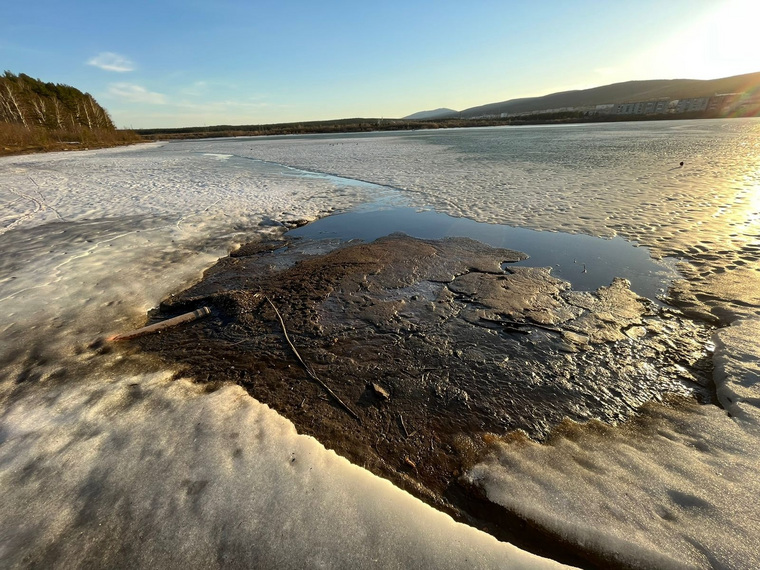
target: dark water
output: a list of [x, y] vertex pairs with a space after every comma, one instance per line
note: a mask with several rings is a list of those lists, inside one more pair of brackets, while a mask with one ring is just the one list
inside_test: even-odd
[[530, 257], [516, 265], [552, 268], [552, 274], [571, 283], [575, 290], [593, 290], [610, 284], [615, 277], [622, 277], [629, 280], [634, 291], [643, 296], [653, 300], [664, 294], [670, 281], [678, 276], [672, 263], [652, 260], [647, 248], [637, 246], [621, 238], [606, 239], [584, 235], [555, 232], [545, 232], [496, 224], [479, 223], [465, 218], [456, 218], [429, 210], [420, 210], [410, 207], [364, 208], [323, 218], [305, 226], [290, 231], [288, 236], [314, 239], [360, 240], [370, 242], [380, 237], [399, 232], [422, 239], [440, 239], [446, 237], [468, 237], [496, 247], [511, 249], [527, 253]]

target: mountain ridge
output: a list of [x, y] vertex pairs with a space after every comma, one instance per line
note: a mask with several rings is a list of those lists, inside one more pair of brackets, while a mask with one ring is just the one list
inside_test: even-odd
[[421, 111], [408, 116], [404, 117], [405, 120], [421, 120], [445, 118], [449, 118], [458, 115], [458, 111], [447, 108], [437, 108], [439, 109]]
[[[749, 93], [755, 96], [760, 90], [760, 72], [709, 80], [681, 79], [631, 80], [586, 89], [562, 91], [540, 96], [518, 98], [471, 107], [460, 111], [455, 111], [450, 115], [437, 115], [435, 119], [452, 118], [472, 118], [508, 114], [531, 113], [561, 109], [621, 104], [669, 99], [701, 98], [730, 93]], [[419, 112], [404, 118], [418, 118]]]

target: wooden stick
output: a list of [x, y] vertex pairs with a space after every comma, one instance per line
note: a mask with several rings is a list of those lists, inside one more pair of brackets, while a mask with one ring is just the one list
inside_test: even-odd
[[208, 315], [211, 313], [211, 309], [205, 306], [194, 311], [180, 315], [176, 317], [126, 333], [109, 337], [107, 340], [111, 342], [125, 340], [148, 334], [169, 328], [185, 322], [190, 322]]
[[360, 417], [346, 404], [320, 379], [316, 375], [308, 366], [302, 358], [289, 337], [283, 318], [277, 308], [269, 298], [265, 297], [268, 302], [275, 312], [279, 321], [285, 338], [289, 346], [299, 362], [305, 370], [310, 378], [316, 382], [351, 416], [361, 423]]
[[407, 440], [410, 436], [404, 422], [403, 417], [401, 413], [398, 414], [400, 421], [402, 427], [406, 439], [407, 437]]

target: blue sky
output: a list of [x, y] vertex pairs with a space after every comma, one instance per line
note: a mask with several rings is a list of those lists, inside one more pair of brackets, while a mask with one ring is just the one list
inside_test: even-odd
[[133, 128], [267, 123], [353, 117], [400, 117], [422, 110], [445, 107], [459, 110], [480, 104], [635, 79], [676, 78], [710, 78], [760, 71], [753, 32], [760, 15], [756, 0], [639, 0], [630, 3], [616, 0], [426, 1], [213, 1], [5, 1], [0, 19], [0, 63], [3, 69], [77, 87], [94, 95], [110, 112], [118, 126]]

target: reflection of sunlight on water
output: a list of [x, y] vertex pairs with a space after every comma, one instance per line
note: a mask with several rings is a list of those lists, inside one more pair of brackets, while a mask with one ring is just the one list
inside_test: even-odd
[[747, 183], [748, 187], [746, 194], [745, 223], [740, 226], [744, 234], [753, 234], [755, 238], [760, 231], [760, 163], [753, 174], [747, 177]]
[[737, 160], [745, 160], [749, 164], [753, 164], [737, 184], [738, 188], [733, 202], [718, 209], [713, 217], [727, 216], [724, 222], [731, 231], [732, 237], [752, 241], [760, 235], [760, 155], [758, 156], [746, 156]]
[[[760, 153], [756, 152], [757, 143], [739, 145], [730, 161], [734, 176], [725, 178], [711, 189], [715, 209], [711, 215], [697, 224], [708, 226], [717, 224], [719, 241], [728, 247], [741, 247], [748, 242], [756, 240], [760, 234]], [[721, 199], [722, 203], [716, 201]]]

